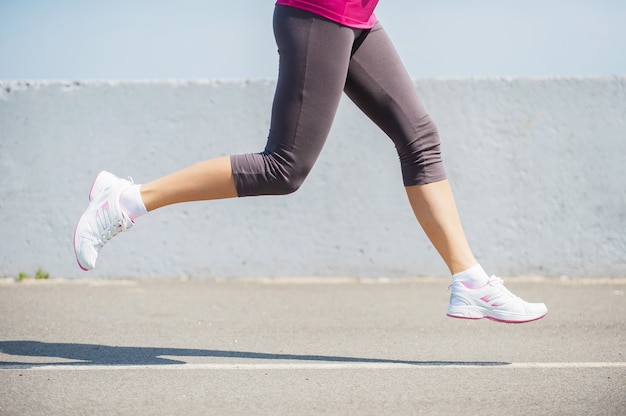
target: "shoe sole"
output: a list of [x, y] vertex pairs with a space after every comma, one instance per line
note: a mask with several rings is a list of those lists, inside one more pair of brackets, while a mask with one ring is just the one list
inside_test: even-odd
[[[76, 233], [78, 225], [82, 219], [85, 213], [83, 213], [76, 224], [74, 232], [73, 241], [76, 260], [78, 265], [83, 271], [88, 271], [92, 268], [85, 268], [80, 262], [78, 258], [76, 247]], [[93, 191], [96, 186], [97, 182], [101, 179], [103, 175], [108, 174], [106, 171], [100, 171], [94, 180], [89, 191], [88, 198], [89, 203], [87, 210], [91, 204], [93, 197]]]
[[[78, 257], [78, 252], [76, 243], [77, 233], [78, 224], [80, 223], [85, 214], [84, 212], [79, 219], [76, 225], [74, 232], [73, 240], [75, 255], [76, 260], [78, 265], [83, 271], [87, 271], [91, 270], [91, 268], [87, 268], [82, 265]], [[91, 205], [91, 204], [92, 203], [88, 204]]]
[[[121, 179], [110, 173], [105, 171], [101, 171], [96, 177], [93, 182], [88, 195], [89, 203], [87, 209], [83, 213], [79, 219], [75, 227], [73, 239], [74, 248], [76, 260], [78, 265], [82, 270], [87, 271], [91, 270], [95, 267], [86, 267], [81, 264], [78, 257], [78, 253], [76, 241], [77, 237], [77, 230], [78, 226], [83, 218], [90, 209], [94, 203], [98, 203], [100, 196], [98, 194], [98, 201], [94, 201], [94, 189], [99, 181], [106, 175], [110, 175], [114, 178]], [[130, 183], [129, 187], [133, 183], [132, 178], [129, 177], [125, 180]], [[119, 183], [114, 185], [117, 186], [116, 190], [120, 190], [120, 186]], [[126, 215], [122, 213], [122, 217]], [[130, 222], [132, 223], [132, 219]]]
[[458, 315], [447, 314], [448, 317], [459, 319], [474, 320], [488, 319], [497, 322], [509, 324], [518, 324], [532, 322], [540, 319], [546, 316], [547, 312], [537, 317], [533, 317], [528, 319], [520, 320], [501, 319], [489, 316], [477, 317], [458, 316]]
[[79, 261], [76, 246], [76, 233], [78, 225], [83, 217], [84, 213], [79, 219], [79, 220], [75, 228], [74, 233], [73, 242], [74, 246], [75, 256], [78, 266], [84, 271], [89, 271], [90, 269], [84, 267]]

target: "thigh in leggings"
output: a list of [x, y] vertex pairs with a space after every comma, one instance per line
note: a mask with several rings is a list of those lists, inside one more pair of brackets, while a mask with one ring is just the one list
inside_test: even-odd
[[393, 141], [400, 159], [404, 185], [409, 186], [439, 181], [446, 178], [441, 157], [439, 133], [436, 126], [419, 99], [413, 83], [407, 73], [395, 49], [382, 26], [378, 22], [375, 27], [363, 35], [351, 59], [345, 88], [345, 92], [358, 107], [384, 131]]
[[276, 6], [274, 16], [274, 32], [279, 51], [279, 75], [272, 110], [269, 137], [264, 151], [259, 153], [230, 156], [238, 196], [285, 194], [296, 191], [309, 172], [321, 151], [331, 127], [346, 81], [352, 48], [356, 39], [363, 31], [342, 26], [307, 12], [285, 6]]

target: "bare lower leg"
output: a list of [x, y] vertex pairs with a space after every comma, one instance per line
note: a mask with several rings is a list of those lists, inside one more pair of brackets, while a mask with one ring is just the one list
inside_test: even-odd
[[423, 185], [405, 187], [414, 214], [430, 240], [443, 259], [452, 274], [460, 273], [477, 264], [467, 241], [457, 210], [452, 191], [448, 181], [446, 180]]
[[230, 156], [226, 156], [201, 162], [148, 183], [141, 185], [141, 194], [145, 207], [149, 211], [168, 205], [184, 202], [238, 197], [231, 168]]

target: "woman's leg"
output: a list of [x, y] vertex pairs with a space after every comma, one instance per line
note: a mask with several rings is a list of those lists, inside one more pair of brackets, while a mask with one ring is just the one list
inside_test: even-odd
[[428, 237], [442, 257], [453, 276], [452, 290], [447, 314], [451, 317], [473, 319], [489, 318], [498, 321], [518, 323], [532, 321], [544, 317], [548, 310], [544, 304], [525, 302], [505, 288], [501, 279], [494, 277], [489, 278], [472, 254], [464, 233], [450, 186], [446, 178], [441, 159], [439, 134], [435, 125], [419, 100], [412, 83], [392, 45], [381, 26], [377, 25], [361, 39], [360, 45], [352, 57], [346, 84], [346, 92], [351, 98], [393, 141], [399, 154], [406, 191], [415, 215]]
[[289, 7], [277, 6], [274, 15], [274, 33], [279, 51], [279, 75], [272, 110], [269, 137], [264, 151], [256, 154], [234, 155], [231, 160], [236, 187], [239, 196], [286, 194], [297, 190], [313, 166], [327, 138], [341, 98], [347, 74], [351, 50], [356, 37], [361, 31], [342, 26], [305, 11]]
[[274, 31], [280, 57], [278, 81], [273, 104], [269, 136], [264, 152], [238, 155], [205, 161], [141, 186], [141, 196], [148, 211], [174, 203], [244, 196], [292, 193], [298, 189], [315, 162], [326, 140], [342, 94], [349, 63], [350, 54], [355, 38], [360, 31], [341, 26], [307, 12], [292, 8], [277, 6], [274, 15]]
[[448, 179], [423, 185], [409, 186], [405, 188], [413, 211], [420, 224], [453, 275], [464, 271], [477, 264], [476, 260], [469, 246], [459, 217], [451, 188]]
[[231, 165], [229, 156], [203, 161], [153, 181], [141, 185], [141, 197], [148, 212], [164, 206], [182, 202], [230, 198], [237, 196]]
[[464, 271], [477, 263], [467, 242], [456, 207], [452, 192], [443, 168], [438, 130], [419, 99], [414, 86], [392, 44], [381, 25], [377, 24], [363, 39], [351, 60], [345, 92], [393, 141], [399, 155], [406, 192], [415, 215], [428, 237], [443, 259], [452, 274]]
[[270, 133], [265, 150], [260, 153], [218, 158], [204, 161], [141, 186], [107, 173], [100, 174], [93, 185], [88, 208], [81, 217], [75, 231], [74, 246], [79, 266], [86, 270], [93, 268], [100, 250], [112, 236], [133, 226], [135, 216], [173, 203], [244, 196], [293, 193], [298, 188], [312, 167], [324, 144], [336, 112], [344, 88], [351, 52], [355, 39], [363, 31], [345, 27], [310, 13], [289, 7], [276, 6], [274, 16], [274, 30], [280, 56], [279, 75], [272, 111]]

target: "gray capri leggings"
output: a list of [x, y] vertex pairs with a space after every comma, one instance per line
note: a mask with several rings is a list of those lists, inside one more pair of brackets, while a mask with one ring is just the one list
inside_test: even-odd
[[236, 188], [239, 196], [288, 194], [298, 189], [312, 168], [327, 138], [343, 92], [392, 139], [400, 159], [404, 185], [409, 186], [439, 181], [446, 178], [441, 158], [439, 133], [435, 125], [417, 96], [415, 88], [383, 27], [378, 23], [370, 30], [355, 29], [341, 25], [311, 13], [286, 6], [276, 6], [274, 13], [274, 34], [279, 50], [279, 73], [272, 111], [269, 136], [264, 152], [230, 156]]

